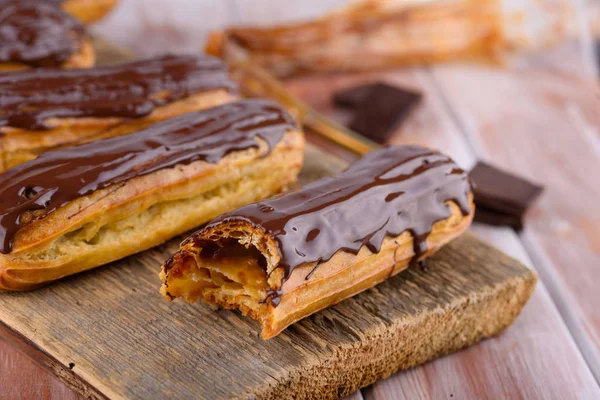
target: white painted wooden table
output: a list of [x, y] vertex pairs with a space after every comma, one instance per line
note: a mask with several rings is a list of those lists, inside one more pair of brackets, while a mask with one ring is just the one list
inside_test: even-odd
[[[539, 272], [541, 280], [532, 298], [514, 325], [498, 337], [379, 382], [352, 396], [356, 399], [430, 399], [451, 398], [600, 399], [600, 357], [600, 93], [596, 79], [589, 38], [583, 25], [579, 38], [560, 47], [534, 54], [518, 56], [507, 69], [461, 64], [406, 69], [372, 74], [328, 76], [326, 85], [321, 77], [302, 77], [287, 82], [288, 87], [320, 111], [344, 123], [348, 116], [333, 107], [330, 99], [333, 91], [367, 80], [382, 80], [422, 90], [425, 94], [425, 102], [391, 139], [391, 143], [421, 143], [436, 147], [451, 155], [466, 168], [479, 159], [485, 159], [545, 185], [545, 193], [529, 214], [525, 230], [520, 235], [509, 229], [474, 224], [474, 232]], [[341, 0], [298, 1], [284, 0], [124, 0], [114, 14], [94, 28], [96, 33], [145, 55], [157, 54], [167, 51], [198, 51], [201, 47], [207, 32], [230, 23], [268, 23], [315, 16], [345, 1]], [[5, 342], [0, 341], [0, 398], [75, 398], [71, 391]]]

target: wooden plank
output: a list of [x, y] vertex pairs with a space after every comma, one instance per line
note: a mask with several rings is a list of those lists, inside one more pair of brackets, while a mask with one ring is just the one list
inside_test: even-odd
[[[0, 321], [0, 341], [3, 347], [8, 350], [0, 360], [10, 360], [9, 356], [17, 354], [15, 361], [19, 362], [18, 366], [8, 364], [7, 371], [2, 370], [0, 383], [4, 380], [7, 384], [0, 385], [0, 399], [10, 399], [23, 397], [26, 398], [38, 398], [37, 393], [42, 397], [63, 399], [78, 398], [77, 393], [86, 398], [94, 397], [99, 399], [103, 396], [86, 382], [73, 379], [74, 374], [71, 363], [65, 367], [49, 354], [45, 353], [34, 343], [4, 324]], [[19, 379], [10, 380], [11, 376]], [[30, 396], [33, 392], [37, 395]]]
[[364, 399], [360, 390], [358, 390], [352, 394], [342, 399], [343, 400], [362, 400]]
[[[43, 368], [44, 362], [39, 360], [35, 361], [25, 354], [17, 349], [22, 343], [12, 343], [19, 340], [0, 326], [0, 399], [23, 400], [35, 399], [40, 400], [50, 400], [54, 399], [67, 400], [75, 400], [79, 398], [76, 392], [56, 377], [50, 368]], [[364, 400], [359, 390], [344, 398], [343, 400]], [[39, 358], [39, 353], [34, 353], [30, 356]]]
[[[571, 338], [556, 309], [548, 306], [551, 300], [545, 288], [540, 286], [513, 326], [501, 335], [455, 354], [379, 382], [369, 389], [365, 397], [369, 399], [427, 399], [450, 398], [462, 399], [469, 398], [518, 398], [522, 399], [559, 398], [598, 399], [600, 391]], [[531, 266], [525, 251], [517, 237], [507, 228], [496, 228], [475, 224], [472, 230], [508, 254]], [[556, 368], [557, 364], [570, 367]], [[544, 357], [551, 348], [552, 354]]]
[[7, 339], [0, 334], [0, 399], [23, 400], [34, 399], [45, 400], [54, 399], [75, 400], [77, 397], [75, 393], [63, 383], [46, 371], [39, 365], [22, 353], [13, 348], [9, 343]]
[[[178, 42], [173, 41], [172, 45], [165, 45], [163, 44], [162, 48], [175, 49], [181, 44]], [[459, 158], [455, 155], [457, 158], [457, 159]]]
[[572, 76], [563, 76], [535, 71], [522, 71], [510, 75], [501, 70], [446, 67], [436, 67], [432, 72], [450, 102], [456, 106], [456, 116], [481, 156], [509, 170], [514, 171], [546, 186], [546, 191], [531, 211], [522, 237], [528, 251], [532, 256], [543, 280], [575, 338], [596, 378], [600, 380], [600, 299], [597, 284], [600, 279], [600, 246], [598, 230], [600, 215], [597, 200], [600, 196], [600, 182], [595, 171], [600, 171], [600, 116], [597, 111], [600, 106], [598, 81], [588, 81]]
[[[514, 389], [520, 393], [547, 396], [551, 393], [581, 393], [585, 395], [597, 393], [598, 387], [543, 286], [539, 285], [531, 301], [527, 306], [522, 317], [505, 334], [459, 353], [394, 376], [383, 382], [379, 382], [365, 392], [367, 398], [448, 398], [452, 395], [461, 398], [481, 397], [482, 393], [492, 398], [502, 397], [504, 393], [498, 385], [521, 385]], [[425, 94], [424, 103], [391, 138], [392, 143], [419, 143], [442, 149], [465, 167], [469, 167], [476, 161], [473, 147], [466, 140], [448, 109], [448, 105], [428, 73], [417, 69], [399, 71], [354, 75], [328, 76], [326, 85], [321, 77], [298, 78], [287, 83], [290, 89], [320, 111], [343, 123], [348, 121], [350, 115], [332, 105], [331, 96], [336, 90], [371, 81], [381, 80], [406, 87], [422, 90]], [[476, 231], [511, 254], [522, 257], [523, 253], [516, 235], [511, 230], [494, 228]], [[543, 351], [539, 351], [540, 343], [531, 332], [543, 333], [544, 341], [553, 344]], [[505, 357], [510, 344], [522, 342], [524, 346], [517, 344], [520, 354], [511, 353], [511, 357]], [[552, 376], [551, 389], [538, 385], [548, 376]], [[485, 365], [486, 374], [476, 374], [478, 369], [472, 365]], [[557, 363], [570, 367], [556, 369]], [[499, 384], [490, 384], [490, 377]], [[514, 376], [520, 377], [516, 383]]]
[[156, 293], [157, 266], [177, 245], [177, 241], [89, 273], [82, 274], [33, 293], [5, 293], [0, 296], [0, 321], [33, 342], [67, 372], [63, 376], [71, 385], [86, 382], [110, 398], [178, 397], [183, 398], [237, 398], [255, 394], [258, 398], [304, 397], [319, 396], [329, 398], [348, 393], [400, 368], [407, 368], [439, 355], [467, 346], [508, 326], [516, 316], [533, 289], [535, 277], [519, 263], [466, 234], [449, 244], [427, 262], [426, 269], [411, 268], [372, 289], [301, 321], [270, 341], [260, 340], [258, 324], [227, 310], [216, 312], [204, 304], [167, 303]]

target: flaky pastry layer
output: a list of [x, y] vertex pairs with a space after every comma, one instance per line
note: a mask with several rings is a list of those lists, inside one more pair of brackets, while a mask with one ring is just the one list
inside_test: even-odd
[[303, 161], [304, 137], [301, 131], [290, 129], [267, 156], [268, 145], [262, 141], [260, 148], [233, 152], [216, 164], [200, 161], [159, 171], [99, 190], [69, 203], [41, 219], [25, 225], [15, 234], [13, 250], [10, 254], [0, 256], [0, 290], [30, 290], [66, 276], [99, 266], [160, 244], [213, 218], [217, 215], [249, 203], [266, 198], [285, 189], [295, 182]]
[[[96, 61], [96, 53], [92, 41], [89, 37], [85, 37], [80, 44], [79, 50], [68, 58], [60, 67], [65, 68], [88, 68], [94, 66]], [[0, 64], [0, 72], [15, 71], [32, 68], [25, 64], [14, 62], [5, 62]]]
[[83, 143], [98, 139], [118, 136], [141, 130], [155, 123], [184, 113], [206, 109], [236, 100], [237, 96], [224, 89], [216, 89], [197, 93], [185, 98], [155, 108], [149, 115], [139, 119], [107, 118], [54, 118], [47, 121], [54, 129], [39, 131], [33, 131], [7, 127], [0, 128], [0, 172], [9, 168], [33, 159], [43, 152]]
[[[320, 310], [337, 303], [377, 284], [407, 268], [414, 256], [413, 237], [409, 230], [395, 237], [386, 237], [379, 253], [373, 253], [364, 245], [356, 255], [340, 250], [329, 260], [318, 265], [310, 263], [295, 268], [285, 282], [280, 269], [275, 269], [281, 258], [277, 244], [274, 238], [267, 234], [259, 227], [243, 221], [222, 222], [203, 230], [197, 241], [188, 241], [162, 268], [160, 276], [163, 283], [160, 291], [169, 301], [179, 297], [191, 303], [199, 299], [231, 309], [236, 309], [260, 322], [263, 339], [272, 338], [290, 325]], [[451, 216], [435, 223], [427, 239], [427, 250], [418, 260], [431, 255], [444, 245], [464, 232], [472, 221], [475, 208], [470, 194], [471, 212], [465, 216], [453, 201], [447, 202], [452, 212]], [[232, 256], [216, 258], [210, 255], [212, 247], [222, 247]], [[275, 291], [279, 291], [278, 304], [264, 300]]]

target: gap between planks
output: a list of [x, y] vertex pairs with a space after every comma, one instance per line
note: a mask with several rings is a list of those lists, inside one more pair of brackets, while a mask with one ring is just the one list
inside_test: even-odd
[[[470, 159], [465, 159], [464, 154], [459, 162], [466, 167], [472, 166], [478, 158], [484, 158], [485, 154], [484, 148], [478, 140], [474, 133], [476, 128], [472, 121], [459, 114], [452, 105], [450, 98], [436, 79], [432, 72], [432, 68], [423, 68], [414, 72], [423, 79], [426, 84], [427, 93], [434, 96], [439, 96], [440, 103], [449, 119], [454, 125], [455, 130], [461, 134], [463, 141], [457, 138], [457, 142], [461, 142], [470, 154]], [[386, 399], [390, 398], [409, 399], [413, 397], [416, 391], [423, 398], [434, 398], [438, 397], [426, 386], [431, 383], [427, 380], [423, 381], [423, 376], [412, 370], [406, 373], [413, 375], [412, 379], [405, 379], [416, 385], [412, 389], [405, 392], [402, 385], [394, 385], [387, 381], [382, 381], [363, 391], [365, 399]], [[474, 229], [479, 236], [487, 240], [531, 268], [533, 264], [529, 253], [516, 233], [510, 229], [487, 227], [475, 224]], [[583, 366], [588, 366], [573, 336], [569, 334], [569, 328], [549, 294], [545, 282], [538, 282], [538, 290], [551, 312], [560, 315], [556, 318], [562, 323], [561, 328], [565, 331], [565, 335], [571, 346], [580, 352], [573, 358], [580, 360]], [[598, 386], [582, 393], [584, 398], [592, 398], [600, 393]], [[593, 372], [589, 371], [581, 371], [588, 383], [594, 382]], [[480, 349], [472, 348], [464, 351], [469, 353]], [[477, 395], [485, 395], [489, 393], [482, 392]], [[537, 393], [541, 398], [544, 393]], [[477, 345], [483, 347], [486, 343]], [[440, 360], [441, 364], [447, 360]]]
[[[573, 293], [566, 287], [555, 264], [549, 255], [547, 255], [534, 230], [527, 227], [520, 235], [519, 239], [527, 252], [528, 258], [535, 261], [535, 265], [542, 281], [574, 340], [583, 358], [592, 372], [597, 384], [600, 384], [600, 351], [597, 345], [600, 341], [595, 330], [590, 327], [594, 324], [589, 323], [590, 328], [585, 326], [586, 318]], [[470, 116], [465, 107], [455, 106], [452, 100], [454, 96], [450, 90], [452, 83], [444, 87], [444, 66], [430, 68], [425, 72], [443, 99], [458, 128], [479, 158], [497, 162], [496, 157], [486, 148], [477, 124], [477, 116]], [[598, 149], [598, 138], [586, 131], [586, 127], [581, 127], [570, 134], [571, 140], [582, 140], [600, 157]], [[581, 265], [578, 273], [585, 273], [586, 265]], [[577, 132], [582, 129], [586, 132]], [[587, 268], [593, 268], [590, 264]], [[576, 155], [571, 153], [571, 157]], [[578, 264], [573, 262], [573, 266]]]

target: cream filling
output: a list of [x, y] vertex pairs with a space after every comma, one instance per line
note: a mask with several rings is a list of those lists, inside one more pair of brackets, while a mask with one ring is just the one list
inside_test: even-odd
[[259, 310], [267, 293], [268, 288], [265, 257], [254, 247], [247, 248], [235, 241], [231, 241], [221, 247], [214, 245], [209, 245], [202, 249], [199, 255], [189, 255], [175, 268], [168, 271], [167, 292], [174, 297], [181, 297], [190, 302], [202, 299], [213, 304], [218, 304], [231, 309], [239, 309], [244, 315], [249, 314], [254, 318], [260, 319]]

